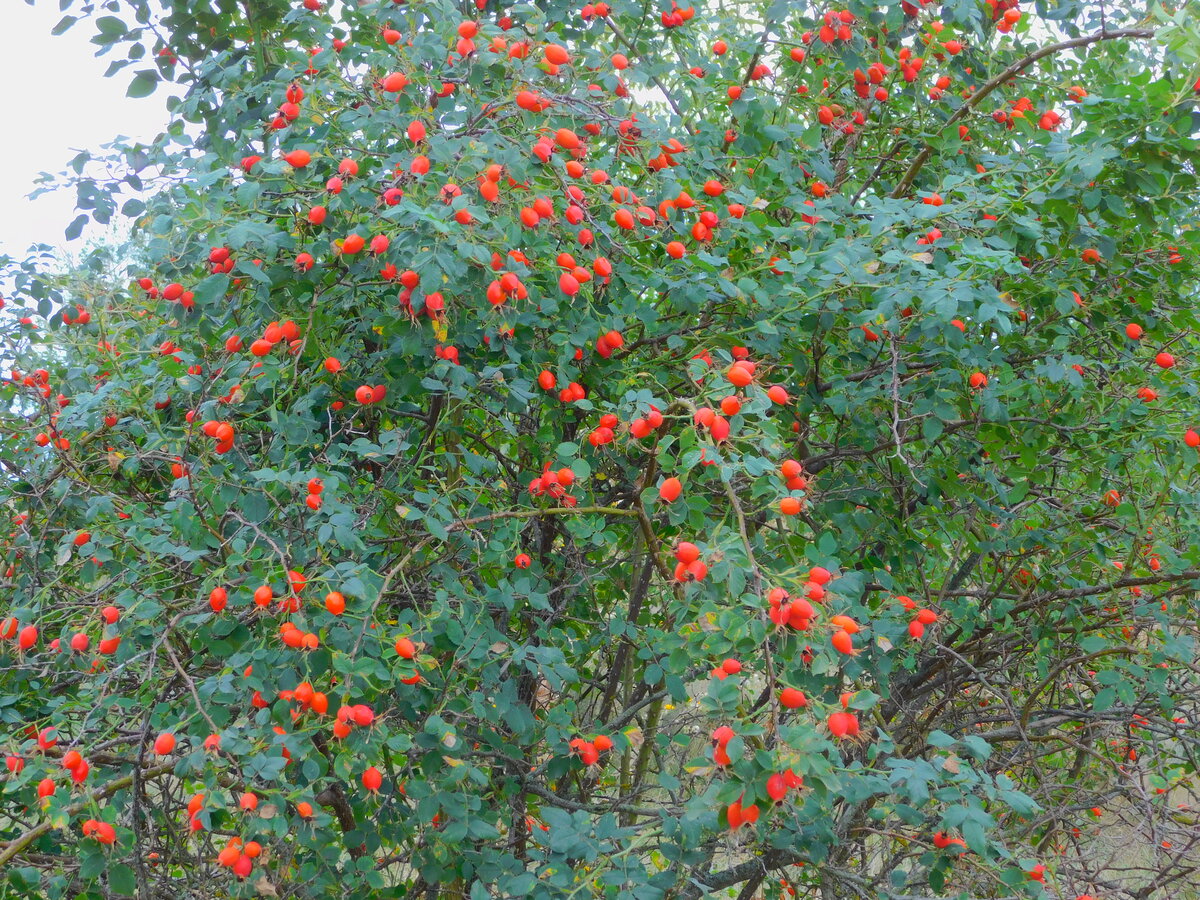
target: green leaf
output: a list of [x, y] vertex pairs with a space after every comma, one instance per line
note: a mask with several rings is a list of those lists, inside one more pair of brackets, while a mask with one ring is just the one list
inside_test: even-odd
[[72, 241], [79, 238], [85, 225], [87, 224], [89, 217], [85, 214], [80, 214], [69, 224], [65, 230], [65, 236], [68, 241]]
[[153, 70], [142, 70], [136, 73], [127, 90], [127, 96], [133, 98], [140, 98], [148, 96], [153, 93], [160, 79], [158, 73]]
[[131, 896], [137, 893], [137, 885], [136, 874], [130, 866], [123, 864], [113, 864], [108, 869], [108, 887], [112, 893], [122, 896]]
[[931, 746], [939, 748], [947, 748], [957, 743], [956, 739], [941, 730], [934, 730], [928, 735], [927, 740]]

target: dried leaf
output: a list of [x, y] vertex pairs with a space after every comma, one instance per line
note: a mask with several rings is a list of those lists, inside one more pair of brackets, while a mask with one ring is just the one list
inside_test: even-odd
[[952, 755], [943, 760], [942, 765], [942, 769], [952, 774], [957, 774], [960, 772], [961, 762], [957, 756]]
[[911, 255], [911, 258], [916, 261], [928, 264], [933, 262], [933, 254], [928, 252], [919, 252]]

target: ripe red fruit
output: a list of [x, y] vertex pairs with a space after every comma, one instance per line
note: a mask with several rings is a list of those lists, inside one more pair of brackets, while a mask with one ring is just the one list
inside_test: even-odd
[[379, 770], [372, 766], [365, 771], [362, 776], [362, 785], [369, 791], [374, 792], [378, 792], [382, 785], [382, 775]]
[[839, 652], [846, 655], [854, 655], [855, 651], [851, 634], [846, 629], [840, 629], [832, 635], [831, 642], [832, 646]]
[[833, 737], [840, 739], [858, 736], [861, 727], [856, 716], [848, 712], [836, 712], [829, 715], [827, 725]]
[[210, 606], [214, 612], [219, 612], [226, 608], [228, 594], [224, 587], [216, 587], [211, 591], [209, 599]]
[[1135, 323], [1129, 323], [1125, 328], [1125, 332], [1128, 338], [1132, 340], [1138, 340], [1143, 336], [1144, 332], [1143, 328], [1139, 325]]
[[1187, 446], [1193, 448], [1200, 447], [1200, 433], [1197, 433], [1194, 429], [1189, 429], [1185, 432], [1184, 441]]
[[345, 611], [346, 605], [345, 597], [339, 592], [332, 591], [326, 594], [325, 601], [326, 610], [334, 615], [340, 615]]
[[18, 634], [18, 647], [22, 650], [27, 650], [31, 648], [36, 644], [38, 637], [38, 629], [34, 626], [30, 625], [22, 628]]
[[175, 747], [176, 743], [176, 738], [171, 732], [165, 732], [158, 735], [155, 740], [153, 745], [155, 753], [159, 755], [166, 755], [171, 753]]
[[559, 279], [559, 287], [562, 292], [568, 296], [574, 296], [578, 294], [580, 290], [580, 283], [572, 274], [564, 272]]
[[974, 390], [979, 390], [987, 386], [987, 376], [980, 372], [975, 372], [970, 375], [968, 380], [970, 387]]
[[782, 706], [790, 709], [801, 708], [807, 705], [807, 700], [804, 694], [800, 690], [789, 687], [783, 689], [780, 693], [779, 699]]
[[727, 820], [731, 829], [736, 829], [745, 824], [753, 824], [759, 818], [759, 810], [756, 804], [743, 807], [740, 799], [732, 803], [727, 808]]
[[526, 569], [530, 567], [531, 563], [531, 559], [529, 555], [524, 553], [519, 553], [514, 559], [514, 564], [517, 568]]
[[669, 477], [662, 482], [659, 486], [659, 497], [668, 503], [674, 502], [680, 495], [682, 491], [682, 485], [680, 481], [677, 477]]
[[302, 149], [298, 149], [285, 154], [283, 158], [288, 164], [294, 168], [302, 168], [308, 165], [311, 161], [311, 154], [307, 151]]
[[394, 648], [396, 652], [401, 658], [408, 659], [414, 658], [416, 654], [416, 647], [413, 641], [406, 637], [402, 637], [396, 640]]
[[699, 559], [700, 552], [698, 547], [694, 544], [689, 542], [679, 542], [676, 546], [674, 551], [676, 560], [680, 563], [687, 565]]
[[736, 363], [727, 370], [726, 377], [731, 383], [737, 387], [746, 387], [753, 381], [753, 371], [740, 363]]
[[828, 584], [832, 578], [832, 574], [824, 567], [817, 566], [810, 569], [808, 575], [809, 581], [822, 586]]
[[1160, 368], [1167, 369], [1173, 367], [1175, 364], [1175, 358], [1169, 353], [1164, 351], [1158, 353], [1155, 358], [1155, 362]]

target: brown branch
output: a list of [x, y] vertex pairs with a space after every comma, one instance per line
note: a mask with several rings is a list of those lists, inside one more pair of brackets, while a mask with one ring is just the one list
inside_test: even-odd
[[[132, 785], [135, 775], [131, 773], [108, 783], [101, 788], [91, 792], [82, 800], [66, 808], [64, 812], [68, 819], [88, 809], [99, 800], [108, 798], [119, 791]], [[56, 827], [55, 822], [45, 821], [9, 842], [0, 853], [0, 866], [4, 865], [15, 857], [24, 848]], [[173, 771], [177, 762], [173, 760], [140, 772], [140, 776], [143, 781], [158, 778]]]
[[[989, 80], [982, 88], [965, 101], [961, 107], [938, 129], [937, 135], [967, 116], [984, 99], [1010, 79], [1038, 60], [1062, 51], [1086, 46], [1103, 41], [1131, 38], [1136, 39], [1150, 39], [1156, 34], [1156, 28], [1138, 28], [1113, 31], [1102, 31], [1089, 35], [1045, 46], [1009, 66], [998, 75]], [[899, 199], [907, 193], [922, 168], [934, 152], [933, 144], [927, 141], [891, 194], [892, 199]]]

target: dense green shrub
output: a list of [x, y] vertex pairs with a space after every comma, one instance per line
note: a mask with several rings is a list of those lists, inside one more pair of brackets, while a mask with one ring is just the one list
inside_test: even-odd
[[0, 431], [5, 516], [0, 701], [9, 765], [0, 800], [0, 854], [11, 897], [701, 897], [1178, 897], [1195, 883], [1196, 621], [1200, 552], [1196, 435], [1196, 93], [1200, 42], [1189, 6], [953, 0], [944, 3], [718, 0], [682, 10], [656, 3], [302, 3], [273, 0], [64, 0], [64, 27], [91, 28], [136, 97], [173, 81], [172, 124], [155, 145], [80, 156], [71, 174], [84, 223], [132, 217], [139, 264], [58, 274], [10, 260]]

